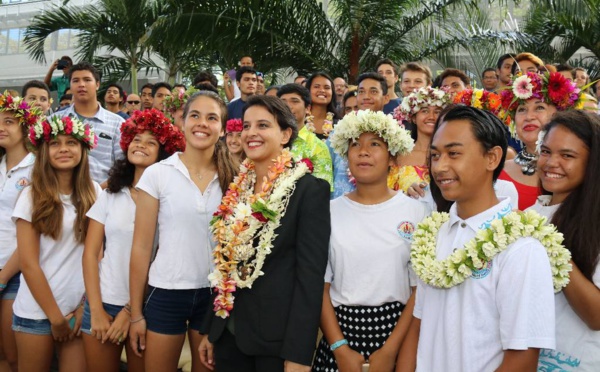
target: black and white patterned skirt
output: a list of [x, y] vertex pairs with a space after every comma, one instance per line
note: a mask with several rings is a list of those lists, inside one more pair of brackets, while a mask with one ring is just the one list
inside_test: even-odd
[[[365, 360], [374, 352], [381, 348], [395, 327], [404, 308], [403, 304], [398, 302], [384, 304], [380, 306], [348, 306], [340, 305], [334, 309], [339, 324], [344, 337], [348, 342], [351, 349], [358, 352], [364, 356]], [[333, 353], [324, 336], [318, 346], [312, 370], [316, 372], [337, 372], [338, 370]]]

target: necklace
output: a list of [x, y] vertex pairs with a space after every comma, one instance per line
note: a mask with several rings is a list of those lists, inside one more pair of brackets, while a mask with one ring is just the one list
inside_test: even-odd
[[533, 210], [522, 212], [511, 212], [501, 218], [491, 221], [488, 228], [478, 230], [475, 237], [467, 242], [462, 249], [456, 249], [450, 256], [443, 260], [436, 259], [438, 233], [443, 224], [449, 220], [449, 214], [434, 212], [422, 221], [413, 235], [413, 242], [411, 246], [411, 261], [415, 272], [422, 281], [436, 288], [449, 288], [459, 285], [474, 274], [486, 268], [493, 259], [517, 240], [524, 237], [532, 237], [538, 240], [545, 248], [552, 268], [554, 291], [558, 292], [569, 283], [569, 274], [572, 269], [570, 252], [562, 245], [563, 237], [552, 224], [546, 224], [547, 219]]
[[[322, 125], [323, 135], [328, 138], [330, 132], [333, 130], [333, 118], [334, 114], [331, 112], [327, 112], [326, 117], [324, 120], [323, 127]], [[314, 125], [314, 116], [310, 113], [306, 118], [305, 127], [306, 125], [307, 131], [308, 130], [313, 133], [316, 133], [316, 129]]]
[[514, 159], [515, 163], [521, 166], [522, 174], [530, 176], [535, 173], [536, 163], [536, 158], [537, 158], [536, 154], [532, 154], [527, 152], [525, 148], [518, 153]]

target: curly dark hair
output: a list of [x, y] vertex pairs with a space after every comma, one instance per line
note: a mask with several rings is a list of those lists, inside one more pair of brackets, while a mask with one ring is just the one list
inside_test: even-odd
[[[125, 187], [130, 187], [134, 186], [133, 183], [135, 171], [135, 167], [127, 158], [127, 151], [124, 152], [124, 157], [115, 161], [109, 172], [109, 176], [107, 182], [107, 191], [114, 194], [120, 191]], [[160, 145], [157, 162], [159, 162], [169, 157], [171, 155], [165, 150], [164, 145]]]

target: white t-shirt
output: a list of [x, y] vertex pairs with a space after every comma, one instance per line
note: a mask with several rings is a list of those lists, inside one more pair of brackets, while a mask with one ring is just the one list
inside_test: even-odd
[[[65, 316], [77, 308], [85, 291], [82, 270], [82, 260], [84, 244], [76, 241], [74, 236], [73, 225], [77, 213], [69, 195], [60, 195], [64, 209], [63, 214], [62, 233], [58, 240], [53, 240], [50, 236], [40, 235], [40, 251], [39, 260], [40, 266], [46, 278], [59, 309]], [[21, 273], [21, 283], [13, 307], [14, 314], [20, 317], [30, 319], [49, 319], [34, 298], [23, 275]], [[32, 208], [31, 187], [26, 187], [19, 197], [12, 216], [15, 223], [19, 218], [31, 223], [32, 217]], [[94, 182], [97, 196], [101, 191], [100, 186]]]
[[376, 306], [397, 301], [406, 304], [411, 294], [410, 286], [416, 286], [416, 278], [409, 266], [412, 235], [418, 223], [430, 213], [423, 204], [406, 196], [402, 193], [397, 193], [394, 197], [382, 203], [374, 205], [364, 205], [353, 201], [345, 195], [331, 201], [331, 233], [329, 255], [325, 279], [331, 286], [330, 295], [333, 306], [346, 305]]
[[[600, 331], [591, 330], [574, 311], [563, 292], [555, 294], [556, 326], [556, 349], [541, 349], [538, 367], [538, 371], [585, 372], [596, 372], [600, 370]], [[537, 202], [530, 208], [545, 216], [550, 220], [560, 204], [549, 206], [550, 196], [539, 196]], [[595, 285], [600, 289], [600, 265], [596, 265], [596, 270], [592, 278]]]
[[[425, 284], [419, 279], [413, 315], [421, 320], [421, 325], [417, 357], [417, 372], [441, 371], [452, 372], [483, 372], [494, 371], [502, 362], [504, 349], [523, 350], [530, 348], [553, 348], [555, 343], [554, 314], [554, 293], [550, 264], [544, 247], [534, 238], [521, 238], [493, 259], [487, 268], [480, 270], [461, 284], [448, 289], [439, 289]], [[462, 248], [466, 242], [474, 237], [477, 230], [488, 227], [491, 221], [508, 213], [513, 209], [507, 198], [503, 198], [499, 204], [473, 217], [463, 220], [456, 214], [456, 204], [451, 207], [450, 220], [439, 228], [437, 247], [437, 260], [449, 257], [455, 248]]]
[[180, 153], [176, 153], [170, 157], [146, 169], [136, 187], [159, 201], [158, 223], [159, 227], [159, 246], [155, 260], [152, 262], [149, 273], [149, 285], [164, 289], [193, 289], [209, 287], [208, 275], [212, 264], [212, 250], [216, 244], [209, 230], [209, 225], [213, 215], [220, 204], [223, 195], [216, 175], [202, 194], [191, 179], [187, 169], [179, 157]]
[[2, 157], [0, 164], [0, 269], [3, 268], [16, 249], [17, 244], [16, 237], [16, 227], [11, 217], [19, 195], [24, 188], [30, 184], [31, 180], [31, 173], [35, 159], [33, 154], [29, 153], [16, 166], [7, 171], [6, 156]]
[[104, 225], [104, 229], [106, 238], [104, 254], [103, 258], [99, 264], [99, 273], [102, 302], [114, 305], [123, 306], [129, 302], [129, 268], [136, 210], [136, 205], [131, 197], [129, 188], [125, 187], [116, 193], [111, 193], [105, 190], [100, 194], [97, 201], [87, 213], [88, 217]]

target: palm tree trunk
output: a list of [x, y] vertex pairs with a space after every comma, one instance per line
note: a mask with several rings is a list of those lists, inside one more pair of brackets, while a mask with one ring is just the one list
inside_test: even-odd
[[137, 69], [137, 65], [138, 64], [133, 61], [131, 63], [131, 87], [132, 93], [138, 94], [138, 84], [137, 73], [138, 73]]

